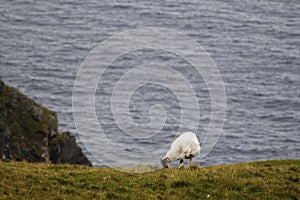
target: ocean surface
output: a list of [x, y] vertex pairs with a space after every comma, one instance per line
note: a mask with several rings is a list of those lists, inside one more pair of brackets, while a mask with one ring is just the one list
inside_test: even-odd
[[[284, 2], [271, 0], [225, 1], [177, 0], [127, 1], [71, 1], [67, 0], [39, 1], [27, 0], [13, 1], [3, 0], [0, 4], [0, 77], [5, 83], [15, 87], [41, 104], [57, 112], [60, 131], [70, 130], [95, 166], [138, 164], [148, 163], [159, 164], [159, 156], [151, 159], [143, 154], [160, 149], [162, 153], [167, 151], [179, 128], [181, 109], [179, 100], [170, 89], [157, 84], [150, 83], [136, 89], [132, 94], [128, 108], [130, 116], [137, 125], [148, 130], [153, 130], [145, 125], [150, 122], [149, 111], [156, 104], [162, 105], [167, 113], [166, 123], [159, 133], [145, 137], [137, 137], [124, 133], [115, 121], [110, 105], [112, 92], [117, 81], [133, 67], [149, 63], [160, 64], [167, 63], [190, 82], [196, 94], [201, 115], [197, 132], [201, 145], [205, 145], [203, 139], [208, 129], [211, 115], [211, 102], [209, 90], [203, 79], [188, 62], [177, 55], [158, 49], [145, 49], [133, 51], [123, 55], [110, 64], [97, 84], [95, 95], [95, 112], [108, 141], [107, 145], [98, 145], [99, 130], [91, 129], [84, 136], [79, 134], [75, 126], [72, 108], [72, 96], [75, 79], [82, 62], [97, 45], [115, 34], [137, 28], [150, 27], [166, 28], [184, 34], [200, 44], [207, 52], [218, 68], [222, 77], [226, 93], [226, 116], [222, 133], [211, 152], [205, 157], [197, 156], [194, 161], [204, 166], [268, 159], [300, 158], [300, 5], [300, 1], [292, 0]], [[182, 95], [188, 97], [183, 89]]]

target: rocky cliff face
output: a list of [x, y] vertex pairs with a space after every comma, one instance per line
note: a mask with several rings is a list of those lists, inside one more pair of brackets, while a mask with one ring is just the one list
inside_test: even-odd
[[0, 79], [0, 159], [10, 159], [19, 161], [24, 160], [31, 162], [41, 162], [64, 163], [89, 165], [92, 165], [83, 153], [80, 147], [76, 143], [74, 136], [71, 136], [69, 132], [59, 133], [58, 128], [57, 116], [55, 112], [48, 110], [18, 91], [17, 89], [7, 86]]

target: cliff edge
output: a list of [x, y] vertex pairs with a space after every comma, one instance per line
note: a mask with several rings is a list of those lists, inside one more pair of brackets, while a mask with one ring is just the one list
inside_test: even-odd
[[5, 85], [0, 79], [0, 159], [5, 160], [14, 160], [18, 161], [25, 160], [29, 162], [45, 162], [60, 163], [79, 164], [91, 166], [90, 162], [82, 152], [81, 148], [77, 144], [74, 136], [71, 136], [69, 132], [59, 133], [58, 128], [57, 114], [54, 112], [40, 105], [20, 92], [16, 89]]

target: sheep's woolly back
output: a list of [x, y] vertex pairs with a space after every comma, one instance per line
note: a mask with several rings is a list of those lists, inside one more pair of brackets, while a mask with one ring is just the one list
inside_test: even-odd
[[172, 143], [171, 148], [164, 157], [164, 158], [168, 158], [171, 161], [176, 160], [180, 160], [190, 156], [194, 157], [196, 155], [200, 153], [200, 145], [198, 140], [195, 134], [191, 132], [186, 132], [182, 134], [177, 138], [176, 138], [174, 142]]

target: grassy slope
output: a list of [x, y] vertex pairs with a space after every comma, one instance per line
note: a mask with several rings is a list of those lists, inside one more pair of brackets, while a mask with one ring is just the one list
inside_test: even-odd
[[150, 173], [141, 173], [139, 174], [127, 173], [108, 168], [94, 168], [72, 165], [30, 164], [23, 162], [0, 162], [0, 199], [206, 199], [209, 193], [211, 199], [300, 199], [300, 160], [281, 160], [279, 161], [269, 161], [217, 166], [201, 168], [194, 166], [189, 168], [181, 169], [174, 168], [158, 170]]

